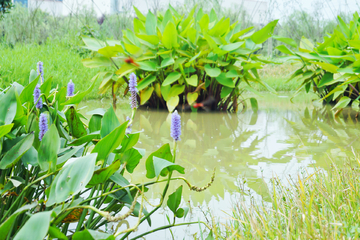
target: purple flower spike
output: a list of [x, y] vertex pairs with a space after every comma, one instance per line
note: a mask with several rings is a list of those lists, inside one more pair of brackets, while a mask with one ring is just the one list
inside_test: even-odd
[[44, 62], [39, 61], [37, 64], [38, 75], [40, 75], [41, 83], [43, 83], [44, 79], [43, 63]]
[[133, 73], [131, 73], [130, 76], [129, 87], [129, 91], [133, 92], [132, 91], [138, 92], [138, 89], [136, 88], [137, 86], [137, 78], [135, 74]]
[[40, 97], [41, 93], [40, 86], [41, 85], [37, 84], [34, 90], [33, 97], [34, 95], [34, 104], [36, 104], [36, 108], [39, 109], [41, 109], [43, 104], [42, 103], [42, 99]]
[[73, 80], [70, 80], [67, 86], [67, 97], [70, 97], [74, 96], [74, 92], [75, 88], [74, 90], [75, 86], [73, 82], [71, 81]]
[[48, 130], [48, 122], [47, 115], [45, 113], [41, 113], [40, 115], [39, 122], [39, 130], [40, 128], [39, 136], [39, 140], [41, 141], [45, 134]]
[[170, 134], [172, 138], [176, 141], [182, 140], [180, 139], [181, 131], [181, 118], [177, 111], [176, 110], [172, 113], [171, 120], [171, 125]]
[[[132, 128], [131, 130], [132, 124], [128, 125], [128, 126], [125, 133], [128, 134], [130, 134], [132, 130]], [[130, 117], [127, 116], [126, 119], [126, 121], [130, 121]]]
[[135, 74], [133, 73], [130, 74], [129, 86], [129, 90], [131, 94], [130, 100], [131, 108], [134, 109], [138, 107], [137, 100], [137, 95], [138, 89], [136, 88], [137, 86], [137, 79]]

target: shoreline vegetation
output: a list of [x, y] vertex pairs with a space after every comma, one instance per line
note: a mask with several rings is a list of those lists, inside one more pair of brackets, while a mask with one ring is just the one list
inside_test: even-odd
[[343, 162], [335, 162], [329, 157], [329, 165], [328, 169], [307, 168], [295, 178], [287, 177], [285, 181], [276, 176], [271, 181], [268, 192], [271, 197], [271, 202], [255, 199], [252, 193], [246, 187], [246, 181], [240, 182], [239, 192], [241, 196], [234, 204], [234, 208], [229, 218], [228, 222], [219, 228], [224, 230], [219, 230], [215, 235], [228, 239], [358, 239], [360, 235], [360, 204], [360, 161], [358, 156], [354, 152], [354, 157]]
[[[50, 146], [52, 141], [50, 133], [55, 135], [58, 143], [54, 151], [53, 164], [43, 160], [41, 170], [45, 172], [49, 170], [51, 174], [39, 177], [37, 181], [49, 180], [61, 170], [56, 167], [61, 137], [68, 148], [62, 147], [62, 153], [73, 149], [70, 143], [76, 146], [78, 140], [88, 136], [87, 130], [73, 106], [83, 100], [110, 98], [111, 93], [98, 94], [97, 90], [83, 94], [81, 98], [65, 95], [66, 83], [73, 81], [78, 89], [87, 90], [92, 84], [91, 80], [100, 70], [83, 66], [80, 61], [95, 54], [79, 46], [83, 45], [81, 36], [95, 37], [103, 40], [107, 37], [114, 39], [122, 39], [122, 30], [131, 28], [133, 17], [128, 13], [111, 16], [107, 16], [100, 22], [93, 12], [83, 11], [73, 16], [58, 18], [41, 11], [29, 11], [25, 8], [17, 5], [0, 22], [0, 91], [10, 96], [8, 102], [22, 110], [26, 103], [33, 119], [37, 119], [42, 109], [33, 107], [42, 97], [46, 100], [44, 104], [49, 113], [44, 117], [46, 124], [48, 119], [54, 121], [42, 144], [42, 136], [39, 140], [32, 135], [39, 134], [38, 124], [18, 132], [13, 136], [13, 126], [25, 126], [27, 117], [25, 112], [16, 113], [16, 107], [11, 122], [6, 122], [7, 132], [3, 134], [0, 140], [10, 142], [11, 137], [17, 138], [21, 141], [28, 141], [28, 149], [36, 153], [40, 146]], [[267, 187], [271, 202], [258, 200], [246, 186], [246, 179], [241, 182], [239, 188], [240, 197], [234, 204], [234, 208], [225, 224], [217, 222], [215, 216], [212, 223], [201, 223], [211, 229], [208, 239], [358, 239], [360, 234], [360, 162], [359, 157], [355, 152], [353, 157], [341, 162], [329, 156], [329, 167], [324, 169], [308, 167], [295, 178], [289, 177], [284, 181], [275, 176]], [[92, 169], [88, 168], [89, 176], [93, 174], [96, 162], [101, 162], [105, 168], [110, 153], [119, 157], [111, 166], [115, 165], [116, 171], [120, 168], [120, 161], [125, 151], [132, 150], [139, 137], [128, 150], [112, 148], [106, 153], [106, 157], [99, 159], [97, 154], [103, 150], [95, 144], [117, 141], [120, 132], [124, 136], [131, 126], [137, 106], [134, 105], [131, 119], [121, 125], [118, 121], [112, 122], [117, 117], [110, 107], [105, 115], [94, 114], [92, 123], [94, 130], [84, 143], [96, 145], [92, 157]], [[270, 40], [258, 52], [264, 59], [280, 63], [266, 64], [259, 72], [260, 78], [278, 93], [296, 93], [300, 84], [297, 80], [288, 81], [293, 72], [299, 68], [299, 63], [282, 62], [281, 53], [274, 49], [282, 43]], [[322, 42], [328, 31], [333, 32], [337, 24], [335, 20], [322, 21], [317, 15], [311, 15], [303, 11], [296, 11], [286, 19], [273, 34], [293, 39], [298, 44], [302, 36], [314, 42]], [[94, 230], [104, 225], [110, 217], [109, 213], [85, 205], [79, 214], [77, 230], [83, 229], [84, 235], [91, 225]], [[151, 162], [150, 177], [168, 176], [167, 184], [169, 184], [174, 170], [182, 173], [183, 169], [175, 164], [176, 142], [181, 136], [181, 123], [171, 130], [178, 130], [175, 140], [173, 156], [169, 146], [167, 150], [168, 158], [165, 167], [160, 168], [162, 158], [156, 163]], [[39, 89], [37, 75], [33, 70], [39, 60], [43, 62], [45, 79], [52, 78], [51, 86], [43, 85], [44, 94], [32, 101], [33, 93], [28, 87], [19, 100], [14, 87], [9, 87], [13, 82]], [[178, 187], [167, 204], [177, 218], [186, 217], [187, 209], [179, 208], [182, 187]], [[25, 169], [26, 165], [19, 162], [20, 156], [7, 165], [2, 161], [2, 186], [12, 175], [12, 168]], [[140, 195], [145, 191], [139, 187], [125, 184], [130, 191], [121, 190], [130, 197], [128, 203], [130, 215], [137, 205], [138, 191]], [[15, 209], [23, 204], [14, 199], [16, 208], [9, 202], [1, 208], [1, 213], [6, 212], [2, 220], [6, 220], [7, 215], [14, 214], [14, 222], [17, 217]], [[57, 236], [67, 235], [69, 222], [61, 222], [66, 212], [60, 212], [56, 224], [64, 228], [55, 228]], [[247, 14], [243, 11], [238, 15], [230, 15], [232, 23], [238, 20], [243, 20], [243, 27], [254, 25]], [[32, 183], [16, 193], [20, 195], [23, 202], [23, 192], [32, 197], [41, 196], [45, 200], [45, 187], [34, 195], [30, 187]], [[15, 224], [11, 223], [7, 234], [11, 235], [29, 219], [25, 214]], [[111, 190], [120, 182], [107, 178], [100, 183]], [[55, 102], [64, 107], [68, 107], [66, 119], [53, 106]], [[142, 206], [137, 212], [141, 221], [150, 221], [151, 212], [141, 219]], [[53, 195], [53, 204], [63, 204], [70, 194], [64, 195], [64, 199], [57, 200]], [[254, 86], [254, 90], [261, 93], [269, 90], [259, 84]], [[98, 208], [107, 200], [107, 195], [99, 195]], [[63, 86], [60, 99], [56, 97], [57, 90], [49, 91], [58, 86]], [[162, 206], [167, 189], [167, 185], [160, 203], [154, 212]], [[66, 214], [71, 215], [76, 208], [70, 206], [70, 202]], [[136, 103], [136, 77], [132, 97]], [[169, 165], [174, 165], [174, 169], [168, 172], [162, 171]], [[79, 162], [89, 157], [84, 150], [84, 157], [77, 156]], [[180, 122], [180, 116], [175, 113], [174, 122]], [[115, 207], [117, 200], [123, 197], [115, 196], [113, 202]], [[108, 121], [112, 128], [108, 129], [106, 124], [102, 118]], [[63, 126], [59, 119], [66, 120], [68, 125]], [[349, 22], [347, 15], [341, 15], [345, 22]], [[89, 220], [85, 219], [87, 211], [91, 212]], [[45, 223], [50, 227], [50, 214], [46, 213], [49, 222]], [[9, 149], [1, 157], [10, 156]], [[219, 15], [223, 16], [228, 13], [220, 10]], [[137, 152], [138, 157], [136, 167], [142, 156]], [[95, 89], [99, 89], [100, 81], [95, 84]], [[81, 129], [74, 129], [77, 124], [81, 124]], [[23, 134], [28, 134], [25, 140], [21, 140]], [[41, 215], [34, 211], [32, 217]], [[87, 221], [86, 229], [81, 223]], [[208, 186], [214, 181], [214, 174]], [[91, 196], [96, 192], [92, 187]], [[69, 118], [71, 113], [77, 118]], [[24, 177], [28, 184], [28, 174]], [[187, 9], [180, 8], [185, 14]], [[75, 156], [75, 152], [66, 157]], [[34, 171], [34, 177], [40, 172]], [[117, 147], [121, 144], [122, 139], [118, 142]], [[123, 206], [117, 208], [119, 213]], [[7, 198], [14, 197], [10, 193]], [[129, 234], [125, 232], [123, 239]], [[122, 93], [117, 98], [123, 98]], [[105, 222], [100, 222], [103, 216]], [[126, 170], [133, 173], [131, 168]], [[80, 185], [73, 182], [73, 186]], [[193, 186], [195, 191], [200, 190]]]
[[[34, 62], [43, 61], [45, 74], [49, 77], [53, 77], [53, 87], [64, 84], [70, 79], [79, 86], [87, 88], [91, 85], [90, 81], [97, 71], [83, 66], [81, 60], [91, 56], [91, 52], [81, 47], [83, 44], [81, 36], [91, 36], [101, 40], [110, 39], [121, 39], [123, 30], [133, 28], [132, 21], [135, 15], [131, 14], [132, 4], [126, 5], [126, 11], [120, 14], [104, 16], [100, 20], [91, 10], [81, 9], [66, 17], [57, 17], [37, 9], [29, 10], [17, 3], [0, 23], [0, 88], [4, 88], [8, 84], [16, 81], [22, 84], [26, 83], [31, 69], [35, 69]], [[321, 41], [327, 32], [332, 32], [337, 24], [336, 20], [326, 20], [315, 10], [313, 15], [302, 10], [298, 10], [285, 18], [275, 30], [274, 35], [292, 38], [296, 43], [300, 42], [302, 35], [314, 42]], [[295, 80], [286, 82], [296, 68], [294, 64], [284, 63], [286, 64], [268, 64], [258, 71], [261, 79], [277, 92], [287, 91], [296, 93], [298, 85]], [[256, 30], [261, 27], [253, 23], [250, 15], [240, 6], [234, 6], [238, 14], [229, 9], [215, 8], [219, 17], [224, 16], [230, 17], [230, 22], [239, 21], [243, 29], [254, 25]], [[269, 39], [258, 53], [265, 59], [277, 62], [281, 62], [279, 50], [274, 49], [282, 43]], [[209, 2], [203, 1], [196, 1], [197, 6], [203, 8], [205, 12], [210, 12], [212, 6], [217, 6], [218, 1], [213, 0]], [[188, 14], [191, 8], [196, 4], [192, 1], [188, 1], [189, 7], [179, 6], [174, 7], [181, 13]], [[84, 99], [109, 98], [110, 93], [99, 95], [95, 90]], [[258, 91], [269, 91], [259, 84], [253, 84], [254, 89]], [[352, 16], [340, 13], [346, 22]], [[152, 11], [165, 11], [159, 6]], [[13, 56], [22, 56], [14, 60]], [[100, 85], [99, 81], [96, 88]]]

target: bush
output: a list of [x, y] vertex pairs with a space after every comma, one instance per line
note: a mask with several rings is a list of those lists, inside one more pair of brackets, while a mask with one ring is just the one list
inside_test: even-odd
[[[204, 14], [201, 8], [195, 15], [195, 7], [187, 17], [179, 14], [171, 7], [163, 14], [157, 16], [150, 12], [145, 17], [135, 8], [138, 18], [134, 18], [134, 31], [128, 30], [124, 31], [123, 41], [109, 41], [103, 42], [97, 39], [84, 37], [86, 48], [97, 52], [97, 56], [82, 61], [84, 65], [91, 68], [115, 66], [118, 70], [114, 71], [101, 72], [103, 80], [99, 91], [103, 93], [112, 88], [112, 93], [116, 93], [119, 87], [127, 83], [126, 76], [133, 71], [140, 78], [138, 88], [140, 92], [140, 104], [154, 108], [167, 108], [171, 113], [176, 107], [180, 110], [189, 110], [193, 107], [199, 106], [213, 110], [230, 111], [238, 111], [238, 100], [244, 90], [251, 88], [250, 82], [259, 83], [266, 86], [259, 78], [257, 70], [262, 67], [262, 63], [269, 61], [262, 60], [255, 53], [271, 35], [277, 23], [277, 19], [258, 31], [252, 31], [253, 27], [241, 30], [241, 26], [236, 23], [230, 25], [230, 18], [224, 18], [218, 19], [214, 10], [209, 14]], [[250, 102], [256, 107], [256, 101], [253, 97]]]
[[[151, 226], [151, 216], [166, 202], [173, 215], [167, 218], [173, 220], [169, 224], [142, 234], [139, 238], [150, 233], [176, 226], [176, 219], [185, 218], [189, 208], [180, 208], [182, 185], [173, 193], [166, 197], [169, 185], [172, 180], [183, 180], [193, 191], [201, 191], [209, 187], [214, 179], [204, 188], [193, 186], [185, 179], [180, 177], [172, 178], [174, 171], [184, 174], [184, 168], [176, 163], [176, 145], [181, 127], [180, 117], [176, 112], [173, 116], [172, 129], [176, 129], [176, 135], [172, 135], [174, 139], [173, 153], [168, 143], [164, 145], [146, 159], [147, 178], [154, 179], [146, 183], [130, 183], [124, 176], [125, 172], [132, 173], [142, 159], [144, 151], [134, 147], [139, 138], [139, 133], [131, 133], [131, 126], [136, 109], [133, 109], [131, 119], [121, 124], [112, 107], [108, 109], [97, 109], [90, 113], [91, 117], [87, 119], [77, 111], [76, 106], [94, 87], [94, 81], [90, 88], [74, 95], [74, 85], [70, 82], [67, 87], [59, 87], [51, 89], [51, 78], [45, 80], [32, 69], [28, 85], [15, 83], [0, 93], [0, 182], [0, 228], [1, 238], [18, 239], [28, 239], [29, 233], [32, 239], [54, 238], [61, 239], [114, 239], [119, 236], [123, 240], [145, 221]], [[158, 182], [166, 182], [158, 205], [154, 205], [151, 211], [146, 211], [144, 191]], [[99, 229], [110, 222], [121, 223], [131, 215], [138, 219], [136, 225], [123, 230], [110, 233], [100, 233]], [[68, 231], [69, 223], [75, 223], [76, 227], [75, 231]], [[126, 210], [123, 215], [118, 214], [122, 210]], [[196, 221], [187, 224], [200, 224]]]
[[302, 66], [293, 73], [290, 79], [296, 79], [302, 83], [298, 89], [304, 87], [307, 93], [311, 89], [321, 97], [325, 102], [335, 104], [334, 108], [341, 109], [349, 105], [356, 109], [359, 109], [360, 87], [359, 85], [360, 79], [357, 74], [360, 73], [360, 57], [359, 53], [360, 49], [360, 18], [357, 12], [355, 13], [351, 22], [347, 24], [343, 21], [341, 17], [338, 17], [339, 23], [334, 32], [326, 37], [323, 42], [314, 44], [305, 37], [302, 38], [299, 46], [288, 39], [277, 38], [282, 41], [293, 47], [297, 48], [297, 50], [290, 49], [284, 45], [277, 46], [277, 49], [286, 54], [290, 55], [289, 60], [295, 60], [301, 62]]

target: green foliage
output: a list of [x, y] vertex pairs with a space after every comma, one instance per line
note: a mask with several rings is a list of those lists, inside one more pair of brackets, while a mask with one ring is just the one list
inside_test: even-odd
[[236, 23], [230, 25], [230, 19], [224, 17], [219, 19], [213, 10], [210, 15], [204, 14], [200, 8], [195, 15], [195, 7], [187, 16], [178, 14], [171, 6], [164, 14], [153, 15], [150, 11], [145, 18], [135, 7], [138, 18], [134, 19], [134, 30], [124, 30], [122, 41], [103, 41], [87, 37], [82, 37], [86, 48], [98, 53], [93, 57], [83, 60], [83, 64], [89, 68], [98, 67], [106, 67], [113, 64], [118, 70], [101, 73], [102, 82], [99, 91], [103, 93], [111, 88], [112, 92], [116, 92], [120, 86], [128, 84], [126, 76], [134, 71], [138, 77], [140, 104], [155, 108], [165, 108], [165, 102], [170, 113], [175, 108], [190, 110], [195, 103], [199, 103], [211, 98], [212, 102], [209, 107], [213, 110], [236, 111], [238, 107], [238, 99], [246, 87], [251, 89], [251, 83], [258, 83], [267, 87], [260, 79], [257, 70], [262, 68], [263, 61], [255, 53], [272, 34], [278, 20], [273, 21], [258, 31], [254, 31], [252, 27], [242, 30], [240, 24]]
[[12, 7], [13, 6], [12, 4], [12, 0], [0, 0], [0, 20], [2, 19], [4, 14], [9, 13], [9, 11]]
[[[29, 81], [29, 74], [30, 70], [36, 67], [36, 62], [41, 61], [44, 63], [44, 75], [45, 79], [52, 77], [51, 87], [53, 88], [57, 86], [65, 86], [70, 79], [75, 83], [75, 91], [82, 89], [86, 89], [90, 87], [92, 77], [96, 74], [95, 70], [85, 68], [81, 63], [82, 58], [78, 52], [68, 46], [64, 43], [56, 41], [53, 41], [46, 44], [38, 45], [32, 44], [28, 45], [22, 44], [18, 44], [13, 48], [0, 44], [0, 53], [1, 57], [0, 62], [0, 88], [4, 89], [12, 83], [17, 81], [20, 85], [31, 87], [34, 89], [36, 84], [32, 86], [28, 85]], [[27, 98], [22, 100], [28, 100], [33, 98], [33, 91], [26, 91], [28, 94], [23, 93], [21, 97]], [[94, 91], [86, 93], [86, 98], [97, 98], [100, 96]], [[38, 74], [34, 71], [35, 77]], [[21, 56], [21, 58], [15, 57], [13, 56]]]
[[[175, 163], [175, 157], [171, 154], [169, 145], [154, 152], [152, 162], [146, 162], [146, 169], [159, 178], [148, 183], [130, 182], [123, 176], [126, 170], [131, 174], [139, 164], [143, 156], [141, 150], [134, 148], [139, 139], [139, 133], [124, 133], [133, 120], [120, 123], [111, 106], [108, 110], [98, 109], [91, 114], [90, 121], [78, 112], [77, 105], [89, 90], [78, 93], [71, 97], [66, 97], [66, 88], [50, 88], [51, 78], [41, 84], [43, 104], [42, 109], [37, 109], [31, 96], [40, 79], [34, 74], [30, 74], [30, 81], [24, 87], [16, 82], [0, 93], [0, 170], [0, 239], [42, 239], [46, 238], [69, 239], [114, 239], [118, 237], [124, 239], [146, 220], [151, 226], [151, 215], [160, 208], [165, 199], [174, 170], [183, 174], [184, 168]], [[143, 193], [151, 186], [160, 182], [166, 182], [160, 204], [149, 213], [145, 208]], [[105, 233], [98, 231], [105, 223], [125, 221], [131, 215], [139, 218], [135, 226], [113, 233]], [[180, 208], [182, 187], [167, 200], [170, 208], [178, 218], [186, 216], [187, 208]], [[48, 128], [43, 138], [39, 141], [39, 113], [47, 115]], [[76, 232], [68, 231], [69, 223], [76, 223]], [[156, 230], [156, 231], [176, 226], [175, 220], [172, 224]], [[126, 213], [119, 216], [119, 212], [126, 209]], [[163, 180], [161, 176], [169, 176]], [[166, 154], [161, 152], [166, 148]], [[186, 179], [182, 179], [190, 186]], [[141, 197], [141, 202], [137, 199]]]
[[[296, 50], [289, 49], [284, 45], [277, 46], [277, 49], [286, 54], [290, 55], [289, 59], [301, 62], [302, 66], [294, 72], [289, 80], [296, 78], [301, 84], [299, 90], [304, 87], [307, 93], [311, 89], [321, 97], [325, 102], [335, 104], [334, 108], [341, 109], [352, 104], [357, 107], [359, 106], [360, 90], [360, 79], [358, 75], [360, 72], [360, 17], [356, 12], [348, 25], [338, 16], [339, 23], [334, 32], [325, 37], [323, 42], [314, 44], [304, 36]], [[278, 40], [287, 43], [284, 39], [278, 38]]]

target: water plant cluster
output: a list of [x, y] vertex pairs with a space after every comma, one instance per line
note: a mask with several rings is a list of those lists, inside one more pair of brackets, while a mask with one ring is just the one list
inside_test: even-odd
[[[252, 26], [243, 30], [239, 23], [230, 24], [230, 18], [218, 18], [214, 10], [207, 14], [200, 9], [195, 13], [196, 8], [192, 9], [188, 16], [180, 15], [171, 5], [164, 15], [149, 12], [146, 17], [134, 7], [138, 17], [134, 19], [134, 31], [128, 30], [124, 31], [122, 41], [100, 41], [96, 39], [84, 37], [83, 40], [87, 48], [97, 53], [94, 57], [82, 60], [84, 65], [91, 68], [115, 65], [116, 70], [103, 72], [100, 92], [105, 92], [110, 88], [114, 94], [119, 87], [127, 83], [125, 76], [130, 72], [136, 71], [139, 77], [140, 105], [148, 106], [152, 108], [167, 108], [171, 113], [175, 108], [179, 110], [190, 111], [192, 107], [224, 111], [237, 111], [240, 93], [251, 88], [251, 81], [266, 86], [260, 79], [257, 70], [261, 68], [265, 60], [261, 60], [255, 52], [261, 48], [263, 43], [271, 36], [277, 23], [277, 20], [271, 22], [259, 31], [254, 31]], [[252, 98], [250, 102], [256, 106], [256, 99]]]
[[[77, 106], [83, 98], [93, 87], [85, 91], [76, 92], [75, 84], [70, 80], [66, 86], [51, 88], [52, 78], [42, 79], [46, 67], [39, 61], [37, 71], [31, 70], [29, 83], [23, 86], [15, 82], [0, 93], [0, 183], [0, 239], [113, 239], [117, 238], [124, 239], [129, 235], [137, 238], [147, 235], [149, 231], [137, 236], [132, 235], [140, 224], [152, 224], [152, 215], [165, 204], [173, 214], [168, 216], [169, 224], [150, 231], [152, 232], [177, 226], [176, 220], [187, 216], [189, 208], [180, 206], [183, 186], [181, 184], [174, 193], [168, 194], [169, 184], [175, 180], [180, 180], [193, 191], [204, 191], [214, 180], [214, 176], [205, 188], [194, 186], [182, 177], [175, 177], [175, 172], [183, 174], [185, 169], [176, 162], [176, 147], [181, 135], [181, 116], [176, 112], [172, 113], [171, 134], [175, 145], [165, 144], [141, 163], [145, 150], [134, 147], [138, 141], [140, 132], [134, 132], [131, 128], [137, 107], [136, 100], [136, 76], [131, 74], [130, 83], [134, 102], [131, 103], [132, 114], [127, 121], [121, 123], [117, 117], [112, 106], [107, 109], [97, 109], [91, 112], [89, 119], [79, 113]], [[139, 164], [146, 164], [146, 175], [149, 181], [145, 183], [131, 182], [124, 177], [124, 173], [132, 173]], [[165, 181], [162, 194], [158, 203], [149, 203], [144, 194], [151, 186]], [[135, 225], [121, 228], [121, 224], [126, 224], [129, 217], [137, 218]], [[116, 227], [110, 228], [111, 222]], [[205, 222], [205, 227], [210, 228]]]

